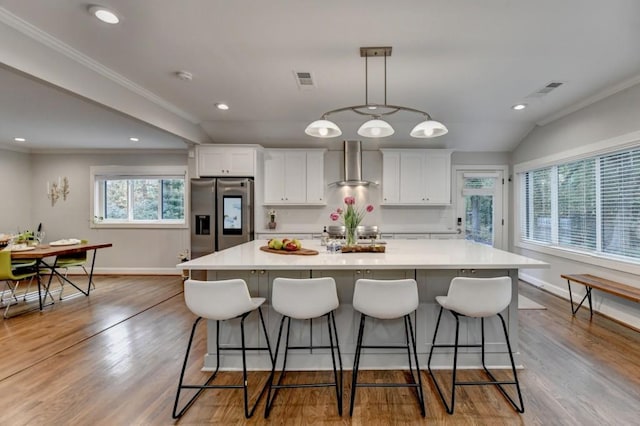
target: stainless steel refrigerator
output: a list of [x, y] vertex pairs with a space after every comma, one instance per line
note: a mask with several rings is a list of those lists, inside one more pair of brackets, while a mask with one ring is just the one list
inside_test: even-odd
[[222, 250], [254, 239], [254, 214], [253, 210], [254, 186], [253, 180], [248, 178], [201, 178], [191, 180], [190, 190], [191, 206], [191, 258], [193, 259], [213, 252]]

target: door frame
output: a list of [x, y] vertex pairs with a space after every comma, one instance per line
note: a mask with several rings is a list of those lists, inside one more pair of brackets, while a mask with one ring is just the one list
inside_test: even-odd
[[502, 173], [503, 184], [502, 187], [502, 212], [494, 212], [494, 214], [498, 213], [502, 215], [502, 235], [499, 242], [494, 241], [494, 247], [508, 251], [508, 240], [509, 220], [508, 210], [509, 202], [509, 165], [454, 165], [452, 169], [452, 187], [455, 195], [453, 199], [455, 218], [459, 217], [459, 211], [462, 198], [459, 187], [458, 176], [459, 172], [489, 172], [493, 171]]

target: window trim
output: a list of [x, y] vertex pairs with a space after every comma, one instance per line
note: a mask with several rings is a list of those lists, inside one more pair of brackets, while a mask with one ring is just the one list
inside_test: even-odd
[[[188, 207], [190, 202], [188, 186], [189, 180], [188, 171], [186, 166], [90, 166], [90, 175], [89, 218], [90, 228], [94, 228], [146, 229], [185, 229], [189, 227], [188, 218], [189, 211]], [[96, 176], [106, 176], [120, 176], [141, 177], [148, 176], [165, 176], [169, 175], [178, 176], [184, 176], [185, 182], [185, 195], [184, 220], [177, 223], [171, 223], [171, 221], [147, 221], [127, 222], [102, 222], [95, 220], [96, 215], [95, 211], [96, 199], [95, 201], [96, 181]]]
[[[522, 205], [522, 194], [524, 190], [524, 173], [534, 170], [612, 153], [618, 151], [629, 150], [640, 147], [640, 131], [636, 131], [548, 156], [514, 165], [514, 193], [513, 201], [514, 211], [513, 246], [519, 248], [588, 264], [635, 274], [640, 274], [640, 266], [639, 261], [633, 261], [622, 258], [617, 258], [613, 255], [604, 256], [597, 253], [587, 252], [572, 248], [553, 246], [521, 239], [523, 222], [521, 211]], [[599, 184], [600, 174], [596, 173], [596, 185]]]

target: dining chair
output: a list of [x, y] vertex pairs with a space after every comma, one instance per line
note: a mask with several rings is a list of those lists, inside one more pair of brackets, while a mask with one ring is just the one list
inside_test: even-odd
[[[23, 268], [18, 267], [14, 269], [11, 260], [11, 250], [5, 249], [0, 251], [0, 280], [5, 280], [5, 285], [0, 297], [0, 304], [5, 305], [4, 318], [9, 318], [9, 313], [10, 307], [18, 303], [17, 292], [20, 285], [21, 281], [28, 279], [30, 281], [35, 277], [40, 280], [37, 270], [33, 269]], [[11, 293], [8, 301], [5, 301], [4, 297], [7, 290]], [[40, 284], [38, 285], [38, 295], [41, 304]], [[25, 300], [26, 298], [26, 290], [25, 292]]]
[[[64, 269], [64, 277], [66, 278], [70, 267], [81, 267], [86, 275], [91, 280], [90, 284], [92, 289], [95, 289], [95, 285], [90, 275], [85, 266], [87, 259], [87, 251], [84, 252], [58, 256], [55, 263], [55, 268]], [[63, 300], [64, 281], [61, 277], [57, 276], [60, 286], [59, 300]], [[89, 240], [81, 240], [81, 244], [87, 244]]]

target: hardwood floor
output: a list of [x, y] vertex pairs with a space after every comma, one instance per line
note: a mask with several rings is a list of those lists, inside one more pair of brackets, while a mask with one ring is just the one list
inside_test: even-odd
[[[184, 306], [180, 277], [121, 277], [101, 276], [96, 278], [97, 288], [89, 298], [82, 296], [58, 302], [41, 313], [35, 311], [0, 323], [1, 361], [0, 366], [0, 425], [46, 424], [67, 425], [174, 425], [171, 415], [179, 371], [194, 316]], [[531, 299], [546, 306], [548, 310], [520, 310], [520, 348], [525, 369], [519, 371], [525, 402], [525, 414], [517, 414], [494, 387], [468, 387], [458, 389], [455, 415], [446, 415], [429, 376], [423, 372], [428, 417], [422, 418], [413, 394], [409, 389], [359, 388], [353, 419], [348, 416], [350, 373], [345, 374], [345, 413], [341, 418], [337, 414], [334, 394], [330, 389], [285, 390], [280, 393], [268, 422], [263, 419], [264, 400], [248, 422], [243, 416], [241, 391], [207, 390], [177, 424], [410, 424], [415, 423], [475, 425], [480, 424], [608, 425], [639, 424], [638, 407], [640, 403], [640, 333], [597, 315], [590, 321], [587, 309], [572, 317], [566, 301], [522, 283], [521, 292]], [[404, 380], [404, 372], [365, 371], [362, 381]], [[327, 372], [309, 372], [287, 377], [298, 381], [330, 380]], [[248, 378], [254, 397], [268, 375], [263, 372], [252, 372]], [[227, 383], [240, 383], [241, 374], [225, 372], [218, 379]], [[205, 352], [204, 333], [198, 333], [194, 356]], [[205, 376], [194, 363], [187, 375], [195, 380]], [[481, 378], [477, 371], [462, 371], [463, 379]]]

